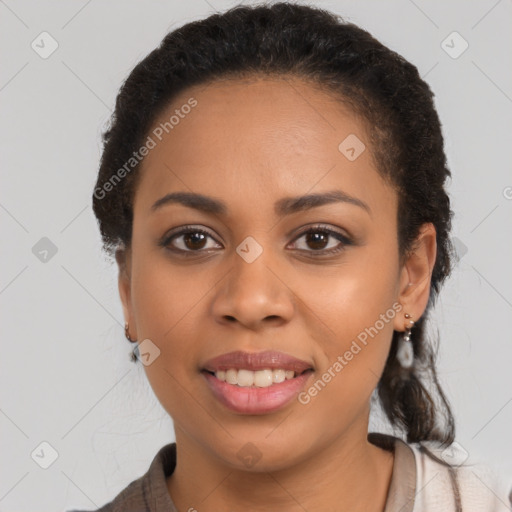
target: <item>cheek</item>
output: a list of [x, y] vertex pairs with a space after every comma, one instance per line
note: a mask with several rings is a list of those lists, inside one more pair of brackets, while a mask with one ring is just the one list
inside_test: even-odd
[[373, 249], [369, 248], [349, 258], [338, 267], [327, 270], [323, 269], [321, 273], [307, 279], [297, 278], [296, 282], [301, 284], [294, 287], [294, 291], [301, 299], [317, 316], [326, 326], [331, 327], [331, 336], [335, 338], [348, 339], [356, 336], [359, 332], [372, 325], [391, 307], [396, 299], [396, 295], [398, 275], [393, 255], [382, 255], [372, 254]]
[[192, 266], [182, 265], [173, 265], [162, 256], [156, 256], [149, 251], [136, 259], [134, 258], [132, 281], [132, 290], [134, 307], [137, 318], [137, 327], [146, 338], [152, 336], [156, 339], [163, 341], [174, 332], [183, 328], [187, 321], [187, 317], [194, 315], [194, 307], [213, 285], [214, 281], [209, 282], [207, 275]]
[[[190, 276], [189, 271], [173, 269], [166, 261], [161, 262], [155, 257], [151, 262], [149, 258], [134, 266], [133, 281], [133, 298], [139, 339], [148, 339], [158, 347], [159, 355], [149, 364], [143, 366], [151, 388], [165, 410], [172, 416], [182, 409], [184, 403], [189, 401], [189, 393], [194, 393], [190, 383], [190, 375], [197, 371], [196, 365], [194, 341], [198, 336], [193, 334], [198, 324], [196, 315], [205, 291]], [[196, 420], [201, 423], [205, 418]]]
[[301, 295], [307, 307], [301, 315], [307, 315], [307, 326], [309, 337], [317, 342], [320, 349], [319, 374], [327, 373], [324, 380], [333, 383], [328, 386], [333, 397], [328, 398], [340, 403], [347, 403], [358, 397], [356, 401], [361, 401], [362, 395], [369, 396], [377, 384], [385, 364], [392, 337], [395, 318], [401, 309], [401, 305], [396, 301], [396, 290], [398, 275], [396, 267], [396, 255], [391, 249], [385, 253], [368, 248], [364, 251], [359, 251], [357, 258], [347, 258], [346, 264], [332, 270], [328, 279], [318, 279], [312, 280], [302, 288]]
[[140, 259], [133, 267], [132, 288], [134, 308], [139, 339], [150, 339], [160, 350], [159, 358], [150, 366], [145, 367], [148, 375], [154, 375], [156, 371], [165, 373], [164, 368], [178, 378], [195, 369], [192, 365], [194, 350], [193, 340], [197, 338], [198, 316], [202, 303], [207, 297], [208, 290], [214, 284], [195, 275], [191, 267], [173, 267], [163, 258], [152, 258]]
[[397, 313], [390, 302], [377, 300], [375, 288], [372, 302], [360, 302], [360, 288], [350, 289], [344, 288], [346, 298], [338, 308], [321, 317], [321, 321], [329, 325], [329, 337], [318, 335], [315, 328], [311, 329], [310, 338], [316, 341], [316, 353], [318, 357], [315, 376], [299, 398], [299, 403], [303, 405], [308, 418], [315, 418], [335, 434], [341, 422], [351, 422], [357, 417], [364, 417], [370, 398], [377, 385], [385, 365], [393, 333], [393, 320]]

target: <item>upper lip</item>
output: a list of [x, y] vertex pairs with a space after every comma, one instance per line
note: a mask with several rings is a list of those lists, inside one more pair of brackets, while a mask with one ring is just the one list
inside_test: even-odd
[[278, 369], [291, 370], [299, 374], [309, 369], [313, 369], [312, 365], [306, 361], [298, 359], [286, 353], [274, 351], [254, 352], [235, 351], [212, 358], [205, 363], [203, 369], [212, 372], [231, 369], [245, 369], [254, 371], [268, 369]]

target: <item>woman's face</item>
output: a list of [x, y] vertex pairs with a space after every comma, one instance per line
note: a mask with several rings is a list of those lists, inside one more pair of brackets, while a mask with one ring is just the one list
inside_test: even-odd
[[[276, 469], [306, 459], [308, 455], [343, 439], [354, 442], [366, 441], [370, 397], [383, 371], [394, 329], [404, 331], [406, 311], [416, 320], [426, 306], [436, 238], [409, 266], [399, 267], [397, 232], [397, 194], [377, 173], [362, 122], [324, 93], [298, 79], [245, 81], [233, 80], [187, 89], [160, 115], [150, 135], [154, 143], [143, 161], [135, 198], [132, 245], [124, 264], [121, 257], [120, 290], [132, 338], [145, 341], [140, 350], [148, 379], [158, 399], [174, 421], [177, 439], [187, 440], [230, 466], [250, 469], [247, 456], [259, 461], [254, 467]], [[311, 370], [296, 379], [282, 381], [284, 371], [228, 372], [230, 378], [256, 380], [260, 384], [276, 380], [270, 387], [244, 387], [223, 382], [205, 370], [223, 369], [207, 362], [231, 351], [254, 353], [274, 350], [301, 360]], [[210, 198], [194, 206], [161, 198], [178, 192]], [[331, 194], [331, 200], [313, 199], [301, 201], [302, 196]], [[236, 370], [245, 364], [233, 362], [224, 366]], [[274, 367], [285, 367], [283, 360]]]

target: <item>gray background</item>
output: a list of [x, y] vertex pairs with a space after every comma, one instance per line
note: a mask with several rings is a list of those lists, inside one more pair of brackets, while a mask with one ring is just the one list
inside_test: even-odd
[[[0, 213], [3, 234], [0, 298], [3, 313], [1, 372], [0, 448], [1, 452], [0, 510], [33, 511], [94, 508], [113, 498], [127, 483], [143, 474], [159, 447], [174, 440], [171, 421], [152, 393], [141, 366], [129, 362], [115, 269], [100, 252], [100, 239], [91, 208], [91, 197], [100, 154], [100, 134], [111, 112], [117, 90], [132, 67], [159, 43], [168, 30], [236, 4], [226, 0], [164, 1], [26, 1], [0, 0], [0, 35], [3, 59], [0, 74], [2, 179]], [[453, 178], [449, 188], [455, 214], [453, 234], [461, 259], [442, 292], [435, 311], [435, 322], [442, 340], [439, 358], [440, 377], [457, 417], [457, 441], [469, 453], [469, 461], [487, 463], [512, 483], [512, 384], [511, 370], [512, 246], [511, 242], [512, 176], [510, 169], [512, 73], [510, 64], [512, 1], [337, 1], [314, 1], [369, 30], [373, 35], [416, 65], [435, 92]], [[50, 41], [43, 30], [58, 42], [58, 49], [45, 59], [31, 47], [33, 41], [48, 52]], [[451, 57], [442, 42], [456, 30], [470, 46], [456, 58], [464, 41], [450, 36]], [[52, 448], [59, 456], [46, 470], [39, 466], [51, 462]]]

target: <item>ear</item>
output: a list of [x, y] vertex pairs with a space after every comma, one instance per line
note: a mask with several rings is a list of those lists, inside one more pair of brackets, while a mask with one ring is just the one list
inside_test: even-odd
[[133, 311], [131, 295], [131, 251], [123, 247], [116, 249], [115, 256], [119, 271], [118, 278], [118, 287], [121, 300], [122, 303], [125, 322], [129, 324], [129, 334], [132, 339], [137, 339], [136, 332], [137, 332], [137, 328]]
[[427, 306], [430, 293], [431, 278], [436, 258], [437, 251], [436, 232], [434, 225], [431, 223], [426, 223], [421, 226], [420, 232], [413, 246], [406, 257], [404, 264], [400, 272], [399, 293], [398, 301], [403, 305], [403, 314], [396, 316], [394, 322], [394, 329], [397, 331], [404, 331], [406, 327], [405, 313], [411, 314], [411, 319], [416, 322], [423, 314]]

